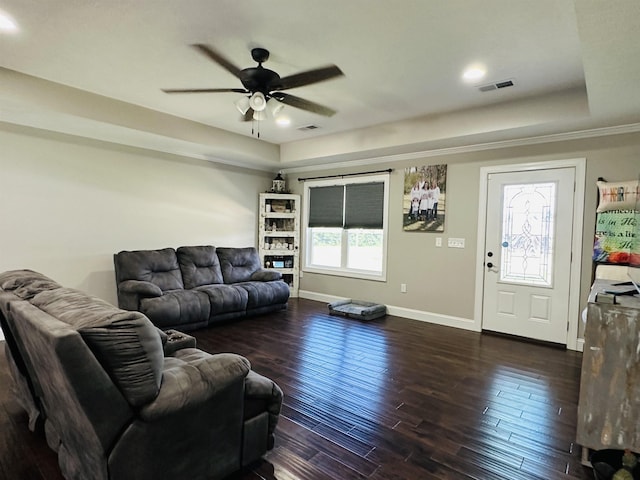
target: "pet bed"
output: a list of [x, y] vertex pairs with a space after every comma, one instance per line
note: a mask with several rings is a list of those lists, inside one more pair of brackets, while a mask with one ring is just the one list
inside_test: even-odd
[[330, 314], [344, 316], [348, 318], [356, 318], [362, 320], [372, 320], [386, 315], [386, 306], [381, 304], [370, 302], [348, 299], [328, 304]]

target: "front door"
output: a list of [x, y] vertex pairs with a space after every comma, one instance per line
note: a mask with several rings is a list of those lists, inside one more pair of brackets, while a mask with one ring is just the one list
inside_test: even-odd
[[485, 237], [484, 283], [482, 329], [566, 345], [568, 324], [575, 169], [570, 167], [540, 170], [489, 174], [487, 182], [487, 205]]

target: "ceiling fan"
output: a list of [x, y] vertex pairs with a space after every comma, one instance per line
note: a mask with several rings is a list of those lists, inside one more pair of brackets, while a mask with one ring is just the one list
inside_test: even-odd
[[187, 89], [162, 89], [166, 93], [205, 93], [232, 92], [246, 94], [236, 102], [236, 106], [244, 116], [245, 121], [264, 119], [267, 107], [275, 115], [283, 106], [282, 104], [325, 116], [332, 116], [337, 112], [331, 108], [284, 92], [282, 91], [313, 84], [344, 75], [340, 68], [335, 65], [330, 65], [302, 72], [285, 77], [281, 77], [274, 71], [265, 68], [261, 65], [269, 59], [269, 51], [263, 48], [252, 48], [251, 53], [253, 60], [259, 64], [255, 67], [240, 69], [217, 51], [205, 44], [196, 44], [191, 45], [228, 71], [240, 80], [244, 88], [209, 88]]

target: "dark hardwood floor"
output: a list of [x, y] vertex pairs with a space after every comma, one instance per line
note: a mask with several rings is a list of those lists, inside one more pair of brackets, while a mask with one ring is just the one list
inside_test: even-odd
[[[199, 348], [211, 352], [235, 352], [247, 357], [256, 371], [275, 380], [286, 393], [275, 448], [252, 469], [234, 476], [233, 480], [356, 479], [435, 479], [520, 480], [593, 479], [593, 471], [580, 465], [580, 448], [574, 444], [581, 354], [502, 337], [475, 333], [390, 316], [367, 323], [330, 316], [324, 303], [293, 299], [288, 310], [194, 332]], [[28, 432], [25, 415], [8, 393], [9, 375], [4, 354], [0, 360], [0, 479], [61, 480], [55, 454], [48, 449], [42, 432]]]

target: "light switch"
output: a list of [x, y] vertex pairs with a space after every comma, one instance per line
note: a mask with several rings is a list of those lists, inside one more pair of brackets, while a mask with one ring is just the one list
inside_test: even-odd
[[465, 239], [463, 238], [449, 238], [448, 241], [448, 247], [451, 248], [465, 248]]

